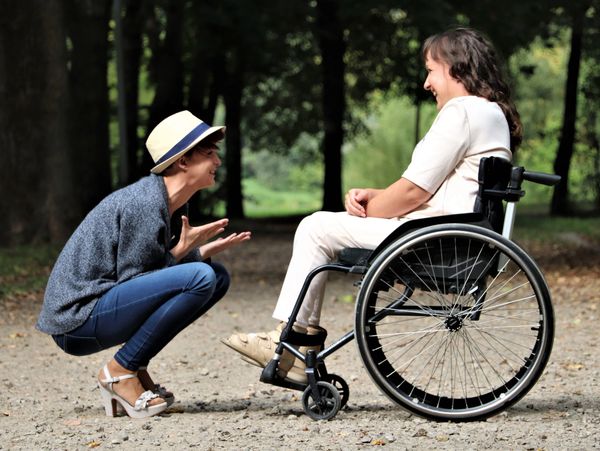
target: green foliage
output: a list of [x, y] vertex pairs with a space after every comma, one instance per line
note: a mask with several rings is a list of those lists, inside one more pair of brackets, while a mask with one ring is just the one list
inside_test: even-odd
[[244, 178], [254, 179], [262, 185], [273, 190], [308, 191], [318, 190], [322, 188], [323, 171], [322, 164], [322, 156], [318, 151], [318, 139], [305, 135], [301, 135], [294, 145], [290, 147], [287, 154], [272, 153], [269, 149], [265, 149], [253, 152], [246, 148], [243, 158], [243, 166]]
[[316, 191], [299, 191], [292, 189], [286, 189], [274, 190], [261, 184], [260, 182], [254, 179], [247, 179], [243, 182], [245, 202], [244, 206], [247, 216], [253, 218], [282, 216], [303, 215], [318, 210], [321, 204], [321, 195]]
[[289, 155], [284, 155], [263, 150], [256, 152], [245, 151], [243, 162], [244, 182], [244, 208], [248, 217], [255, 217], [294, 215], [301, 214], [319, 209], [322, 199], [322, 189], [323, 171], [322, 158], [316, 150], [318, 143], [316, 139], [303, 135], [294, 146], [289, 149]]
[[[560, 134], [562, 117], [562, 95], [564, 87], [565, 48], [547, 48], [538, 42], [530, 51], [519, 51], [511, 60], [513, 71], [517, 73], [515, 98], [524, 128], [524, 141], [514, 156], [515, 163], [533, 171], [554, 172], [553, 165]], [[527, 194], [522, 203], [535, 204], [549, 204], [552, 194], [552, 189], [541, 185], [531, 184], [524, 185]]]
[[[405, 97], [395, 97], [389, 98], [381, 95], [373, 97], [368, 108], [368, 114], [363, 121], [367, 132], [359, 135], [352, 141], [346, 144], [344, 155], [344, 190], [356, 187], [363, 187], [384, 188], [398, 179], [410, 162], [411, 157], [415, 144], [415, 129], [417, 108]], [[436, 113], [435, 106], [430, 102], [425, 102], [420, 109], [420, 136], [422, 137], [431, 124]]]
[[[532, 170], [552, 172], [562, 124], [564, 87], [569, 46], [569, 27], [566, 21], [551, 25], [551, 15], [561, 15], [544, 4], [509, 2], [500, 10], [493, 10], [492, 0], [475, 3], [467, 0], [454, 2], [434, 1], [425, 9], [422, 2], [412, 0], [399, 5], [394, 2], [340, 2], [346, 49], [346, 111], [343, 179], [344, 189], [360, 186], [383, 187], [398, 179], [408, 164], [415, 142], [416, 101], [430, 96], [422, 88], [420, 44], [427, 35], [459, 23], [479, 28], [491, 37], [501, 55], [513, 54], [507, 63], [525, 129], [525, 141], [516, 156], [516, 162]], [[184, 65], [188, 82], [196, 52], [200, 52], [206, 70], [210, 69], [213, 55], [226, 55], [226, 67], [229, 72], [235, 65], [230, 55], [243, 55], [254, 63], [247, 69], [243, 100], [242, 137], [247, 147], [242, 154], [247, 212], [269, 210], [272, 199], [262, 189], [293, 193], [289, 205], [309, 205], [296, 199], [305, 195], [318, 203], [322, 195], [323, 168], [320, 144], [323, 132], [321, 97], [321, 55], [313, 33], [315, 3], [268, 2], [264, 0], [243, 4], [229, 0], [223, 4], [187, 2], [184, 38]], [[588, 35], [588, 56], [582, 67], [582, 93], [579, 106], [578, 143], [573, 157], [569, 189], [576, 202], [590, 202], [597, 198], [600, 184], [600, 153], [593, 142], [600, 132], [599, 120], [588, 119], [598, 106], [596, 47], [597, 24]], [[144, 53], [140, 75], [140, 118], [143, 125], [154, 93], [148, 69], [151, 58], [150, 33], [143, 33]], [[524, 204], [549, 204], [552, 188], [529, 184]], [[432, 103], [428, 100], [421, 103], [420, 136], [424, 134], [436, 113]], [[115, 71], [111, 60], [108, 75], [113, 105], [115, 98]], [[166, 23], [164, 11], [159, 8], [154, 26], [163, 31]], [[111, 125], [111, 144], [114, 149], [117, 143], [117, 127]], [[588, 16], [597, 22], [597, 15], [593, 8]], [[539, 36], [529, 47], [514, 51], [528, 45], [533, 35]], [[113, 158], [113, 171], [116, 175], [118, 161]], [[287, 205], [286, 201], [279, 200], [271, 205]], [[140, 139], [146, 133], [140, 124]]]
[[[520, 113], [525, 132], [523, 144], [515, 156], [516, 163], [534, 171], [553, 172], [553, 165], [561, 133], [567, 60], [569, 55], [569, 35], [564, 29], [553, 32], [554, 38], [546, 40], [536, 39], [529, 48], [518, 51], [510, 58], [510, 68], [514, 78], [516, 103]], [[570, 197], [576, 203], [591, 203], [597, 198], [596, 183], [598, 175], [597, 151], [583, 139], [589, 113], [584, 111], [591, 101], [582, 93], [578, 99], [579, 111], [577, 127], [579, 142], [575, 144], [575, 150], [571, 165], [569, 180]], [[525, 184], [527, 195], [524, 199], [523, 204], [549, 204], [552, 194], [552, 189], [541, 185]], [[584, 81], [591, 77], [597, 65], [589, 61], [582, 67], [582, 77]], [[598, 135], [598, 124], [592, 134]]]

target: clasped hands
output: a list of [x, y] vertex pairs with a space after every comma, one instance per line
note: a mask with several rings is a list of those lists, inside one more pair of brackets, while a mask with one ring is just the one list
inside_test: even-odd
[[362, 189], [356, 188], [354, 189], [350, 189], [345, 196], [345, 208], [348, 214], [360, 217], [366, 217], [367, 213], [366, 208], [371, 196], [371, 193], [369, 189]]
[[209, 257], [248, 240], [251, 238], [251, 232], [247, 231], [239, 233], [233, 233], [226, 237], [217, 239], [208, 243], [207, 241], [224, 232], [229, 220], [225, 218], [209, 223], [194, 227], [189, 224], [189, 220], [186, 216], [182, 216], [182, 227], [179, 242], [170, 251], [177, 261], [179, 261], [195, 248], [200, 247], [200, 252], [203, 259], [209, 258]]

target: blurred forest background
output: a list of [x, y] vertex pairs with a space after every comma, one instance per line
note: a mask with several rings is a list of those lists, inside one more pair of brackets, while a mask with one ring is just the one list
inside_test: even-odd
[[383, 187], [399, 177], [408, 163], [414, 145], [427, 130], [437, 111], [429, 93], [422, 89], [425, 74], [419, 46], [427, 36], [457, 25], [472, 26], [488, 34], [500, 53], [525, 127], [525, 141], [515, 156], [517, 163], [533, 170], [559, 173], [563, 181], [555, 188], [527, 186], [526, 204], [558, 216], [585, 215], [600, 209], [600, 16], [600, 0], [427, 0], [197, 0], [0, 0], [0, 247], [31, 243], [63, 243], [86, 213], [108, 193], [147, 174], [152, 164], [143, 145], [149, 130], [168, 115], [186, 108], [210, 124], [228, 126], [217, 188], [194, 199], [193, 217], [226, 216], [232, 219], [301, 214], [320, 209], [342, 210], [342, 193], [350, 187], [369, 186]]

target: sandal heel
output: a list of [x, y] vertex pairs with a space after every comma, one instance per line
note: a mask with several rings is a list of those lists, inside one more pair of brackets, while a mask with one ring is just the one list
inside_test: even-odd
[[117, 402], [112, 396], [110, 392], [104, 387], [99, 383], [98, 384], [100, 391], [101, 396], [103, 405], [105, 409], [106, 416], [113, 417], [117, 416], [118, 410]]

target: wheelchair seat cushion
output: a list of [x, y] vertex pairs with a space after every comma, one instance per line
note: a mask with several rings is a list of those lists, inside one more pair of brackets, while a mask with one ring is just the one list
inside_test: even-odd
[[338, 257], [338, 262], [342, 264], [356, 266], [366, 266], [369, 260], [369, 257], [372, 252], [372, 249], [354, 248], [344, 248], [339, 252]]

